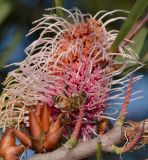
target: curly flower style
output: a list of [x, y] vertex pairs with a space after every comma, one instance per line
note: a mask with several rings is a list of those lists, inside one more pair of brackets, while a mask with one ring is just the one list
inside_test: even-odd
[[[118, 33], [118, 30], [107, 30], [107, 26], [112, 22], [125, 19], [125, 17], [119, 17], [108, 19], [105, 23], [104, 20], [107, 16], [116, 12], [126, 12], [121, 10], [115, 10], [110, 12], [102, 11], [98, 12], [95, 16], [88, 14], [82, 14], [80, 10], [76, 9], [70, 11], [59, 7], [59, 9], [65, 10], [66, 19], [59, 17], [54, 14], [49, 14], [45, 15], [40, 19], [34, 22], [37, 25], [28, 33], [31, 34], [39, 30], [41, 31], [40, 37], [27, 47], [25, 51], [28, 57], [23, 61], [15, 64], [19, 67], [9, 73], [4, 83], [5, 88], [4, 89], [0, 99], [1, 103], [0, 104], [1, 111], [0, 116], [0, 126], [6, 126], [13, 125], [18, 126], [28, 112], [30, 110], [39, 103], [44, 104], [48, 104], [50, 107], [53, 115], [58, 113], [63, 112], [69, 116], [71, 126], [74, 126], [79, 111], [78, 108], [72, 112], [60, 110], [60, 108], [55, 108], [53, 97], [66, 95], [66, 96], [71, 97], [74, 95], [78, 95], [85, 91], [87, 99], [84, 105], [84, 116], [81, 130], [83, 135], [82, 136], [84, 140], [89, 138], [90, 134], [95, 128], [93, 123], [95, 119], [101, 120], [101, 114], [103, 114], [108, 105], [107, 101], [121, 97], [126, 86], [125, 83], [129, 80], [125, 78], [132, 73], [133, 71], [124, 77], [114, 80], [114, 76], [120, 75], [126, 68], [132, 65], [137, 64], [141, 65], [133, 50], [128, 46], [119, 46], [117, 53], [110, 53], [109, 50]], [[120, 83], [120, 86], [112, 88], [112, 86]], [[116, 56], [120, 57], [120, 61], [114, 58]], [[55, 9], [47, 9], [50, 11]], [[125, 41], [129, 41], [126, 38]]]

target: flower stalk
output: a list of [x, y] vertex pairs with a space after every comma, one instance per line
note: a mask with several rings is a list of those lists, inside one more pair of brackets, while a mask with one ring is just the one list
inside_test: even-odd
[[126, 114], [127, 114], [127, 109], [129, 104], [131, 93], [133, 82], [133, 77], [129, 82], [125, 95], [125, 98], [121, 108], [121, 110], [116, 122], [115, 123], [116, 126], [122, 126], [124, 122]]
[[80, 131], [83, 119], [84, 113], [84, 105], [82, 105], [81, 107], [80, 105], [79, 113], [75, 127], [72, 134], [70, 138], [65, 144], [64, 146], [69, 149], [73, 149], [71, 148], [75, 147], [76, 143], [77, 144]]

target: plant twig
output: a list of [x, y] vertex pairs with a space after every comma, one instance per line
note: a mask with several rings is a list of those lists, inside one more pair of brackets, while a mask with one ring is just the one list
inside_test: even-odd
[[[119, 153], [117, 154], [123, 153], [134, 147], [140, 139], [144, 133], [144, 130], [146, 130], [147, 132], [148, 124], [143, 125], [143, 127], [137, 135], [126, 147], [127, 148], [121, 147], [123, 148], [120, 148], [115, 145], [121, 143], [121, 135], [123, 135], [124, 129], [122, 129], [123, 123], [125, 118], [128, 105], [130, 98], [131, 91], [132, 87], [133, 79], [131, 79], [127, 88], [126, 94], [125, 95], [125, 99], [122, 106], [119, 116], [116, 123], [115, 122], [114, 128], [105, 134], [104, 135], [100, 135], [100, 139], [102, 151], [108, 152], [112, 152]], [[97, 151], [97, 155], [99, 155], [98, 151], [98, 149], [100, 153], [100, 146], [98, 142], [98, 137], [89, 141], [80, 143], [75, 147], [73, 149], [69, 150], [64, 147], [62, 147], [52, 152], [42, 155], [41, 154], [33, 156], [33, 157], [28, 160], [37, 160], [42, 159], [47, 160], [45, 159], [58, 160], [80, 160], [89, 156], [93, 154]], [[99, 158], [100, 158], [100, 156], [96, 156]], [[145, 122], [144, 120], [143, 124]], [[141, 123], [143, 122], [138, 122]], [[147, 128], [144, 127], [146, 126]]]
[[137, 0], [135, 4], [131, 10], [130, 14], [128, 15], [127, 19], [123, 25], [122, 26], [118, 35], [112, 45], [110, 49], [110, 52], [116, 52], [118, 49], [118, 47], [125, 38], [126, 37], [128, 33], [139, 18], [142, 15], [148, 4], [148, 1], [146, 0]]
[[[64, 147], [61, 147], [56, 150], [49, 153], [43, 154], [37, 154], [28, 159], [29, 160], [80, 160], [94, 154], [95, 153], [97, 148], [96, 147], [98, 141], [98, 137], [91, 140], [84, 142], [79, 143], [76, 147], [70, 150], [68, 150]], [[108, 146], [112, 144], [116, 145], [121, 143], [121, 136], [122, 132], [120, 127], [117, 126], [115, 127], [107, 133], [105, 135], [101, 135], [100, 138], [100, 139], [102, 143], [102, 151], [107, 152], [111, 152], [111, 148]], [[140, 125], [142, 125], [144, 121], [145, 121], [144, 130], [148, 130], [148, 119], [146, 119], [146, 120], [140, 122], [136, 122]]]
[[[146, 23], [147, 21], [148, 23], [148, 13], [134, 25], [131, 30], [126, 37], [126, 39], [131, 40], [132, 40], [135, 35], [138, 34], [141, 29]], [[126, 46], [124, 45], [128, 44], [129, 41], [123, 41], [121, 44], [121, 46]]]

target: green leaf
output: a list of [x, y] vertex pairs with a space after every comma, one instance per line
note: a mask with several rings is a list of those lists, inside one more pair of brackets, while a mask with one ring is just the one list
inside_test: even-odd
[[11, 12], [13, 8], [12, 2], [11, 4], [9, 1], [3, 0], [5, 1], [1, 1], [0, 4], [0, 26], [3, 22], [8, 16]]
[[[64, 7], [64, 0], [54, 0], [54, 5], [55, 7]], [[56, 11], [57, 16], [62, 17], [64, 17], [64, 13], [63, 10], [59, 9], [60, 8], [57, 8]]]
[[143, 67], [147, 67], [148, 69], [148, 51], [142, 59], [142, 61], [146, 66]]
[[[142, 59], [142, 62], [148, 61], [148, 31], [147, 29], [147, 34], [145, 40], [144, 39], [144, 44], [139, 56], [140, 56], [140, 59]], [[147, 57], [146, 59], [144, 58]]]
[[148, 4], [148, 0], [137, 0], [135, 4], [131, 10], [130, 14], [128, 15], [127, 19], [123, 25], [122, 26], [118, 35], [112, 45], [110, 49], [110, 52], [115, 52], [120, 44], [124, 39], [132, 27], [136, 22], [141, 15], [142, 15]]
[[136, 54], [140, 55], [142, 49], [144, 45], [144, 44], [148, 31], [146, 27], [145, 27], [143, 28], [142, 28], [140, 32], [133, 38], [134, 44], [133, 44], [130, 46], [134, 49], [135, 53], [138, 53]]
[[[118, 8], [125, 10], [130, 10], [134, 3], [134, 0], [74, 0], [74, 4], [75, 2], [77, 7], [78, 5], [78, 8], [82, 8], [83, 10], [88, 12], [94, 14], [100, 10], [114, 10]], [[118, 16], [118, 13], [117, 14]]]
[[14, 51], [21, 40], [21, 39], [23, 35], [23, 34], [22, 30], [19, 30], [19, 32], [18, 30], [12, 40], [12, 42], [11, 42], [9, 47], [4, 49], [5, 50], [1, 53], [0, 58], [0, 68], [1, 70], [3, 66], [4, 66], [11, 55], [13, 51]]

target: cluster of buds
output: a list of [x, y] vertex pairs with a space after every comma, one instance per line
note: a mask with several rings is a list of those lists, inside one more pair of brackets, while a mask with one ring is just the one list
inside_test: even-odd
[[[60, 122], [60, 116], [58, 117], [56, 121], [53, 121], [51, 116], [50, 115], [49, 107], [46, 105], [42, 106], [38, 104], [35, 110], [36, 111], [31, 111], [29, 114], [29, 130], [30, 130], [29, 134], [26, 133], [16, 129], [6, 129], [6, 130], [2, 136], [0, 143], [0, 156], [4, 158], [4, 160], [14, 160], [18, 158], [16, 157], [24, 151], [24, 150], [29, 148], [32, 149], [37, 152], [42, 153], [54, 148], [59, 142], [59, 141], [61, 137], [62, 128]], [[15, 139], [16, 137], [19, 139], [22, 144], [20, 145], [16, 145], [15, 143]]]

